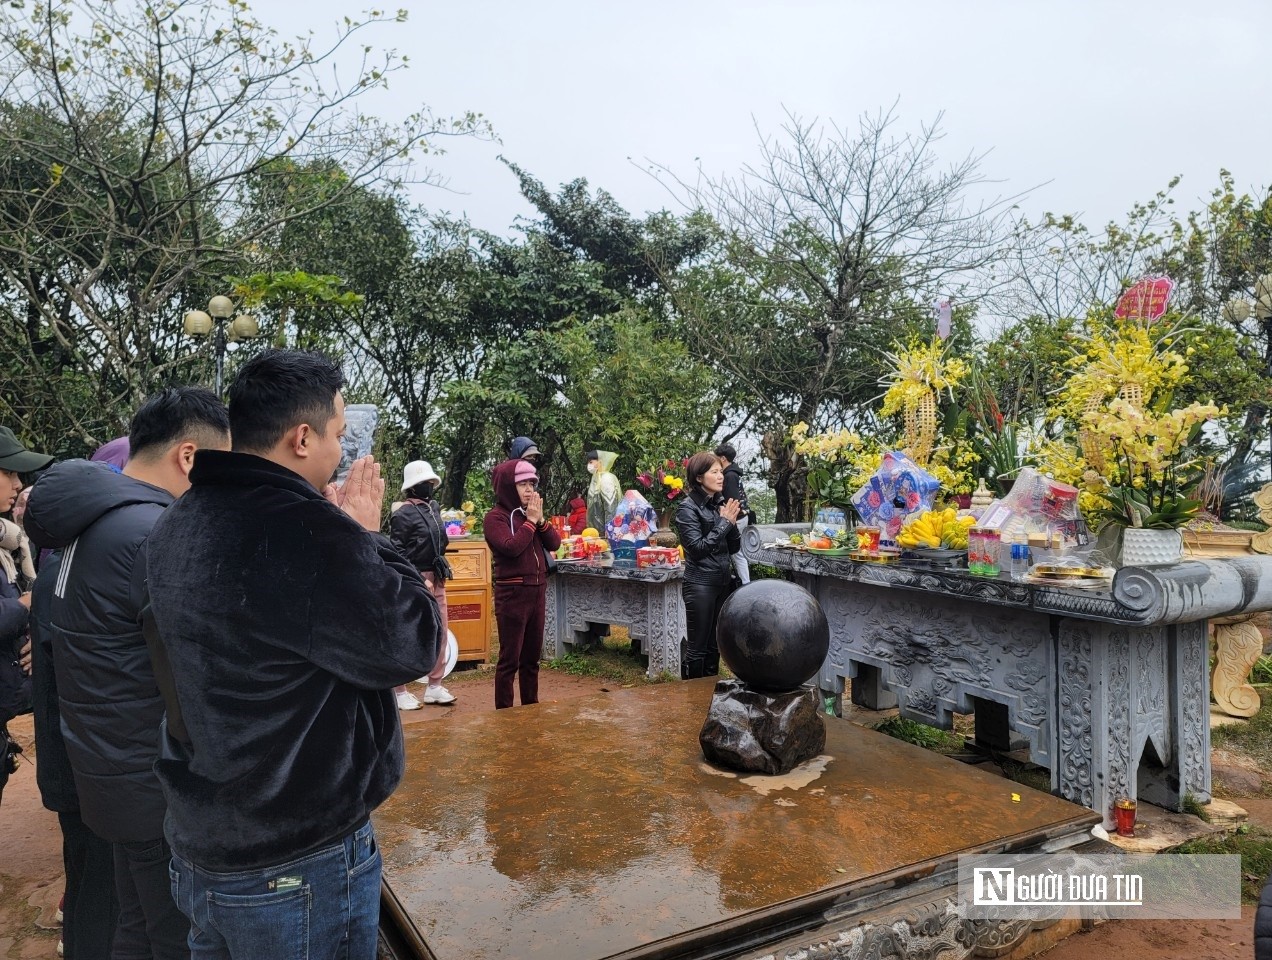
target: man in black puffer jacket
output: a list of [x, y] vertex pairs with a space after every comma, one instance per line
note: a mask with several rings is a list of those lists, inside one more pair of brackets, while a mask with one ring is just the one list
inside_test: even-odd
[[172, 899], [168, 869], [170, 854], [163, 832], [166, 804], [154, 768], [164, 708], [140, 625], [147, 537], [163, 510], [189, 487], [188, 475], [198, 448], [228, 449], [230, 420], [224, 406], [207, 389], [168, 388], [146, 402], [135, 415], [130, 430], [131, 458], [121, 475], [102, 464], [77, 459], [55, 465], [34, 485], [25, 519], [28, 534], [37, 545], [63, 550], [51, 593], [33, 613], [48, 626], [61, 727], [84, 825], [112, 845], [120, 911], [112, 957], [188, 957], [189, 924]]
[[1255, 917], [1254, 932], [1255, 939], [1254, 948], [1255, 960], [1272, 960], [1272, 875], [1269, 875], [1263, 888]]

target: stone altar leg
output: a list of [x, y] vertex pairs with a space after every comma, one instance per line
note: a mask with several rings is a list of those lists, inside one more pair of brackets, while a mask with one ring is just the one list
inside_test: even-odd
[[1102, 814], [1105, 828], [1113, 828], [1112, 803], [1120, 795], [1135, 797], [1135, 780], [1130, 775], [1128, 680], [1129, 639], [1124, 628], [1065, 618], [1060, 621], [1057, 646], [1058, 686], [1057, 747], [1058, 793], [1064, 798]]
[[1237, 717], [1252, 717], [1259, 711], [1261, 704], [1259, 694], [1247, 681], [1251, 667], [1262, 653], [1263, 639], [1261, 632], [1250, 621], [1252, 617], [1232, 617], [1211, 621], [1216, 641], [1216, 664], [1213, 676], [1213, 690], [1216, 703], [1225, 714]]
[[648, 637], [644, 637], [644, 649], [649, 658], [647, 674], [652, 680], [664, 672], [678, 679], [681, 674], [681, 643], [685, 636], [685, 611], [681, 590], [681, 580], [672, 580], [650, 588], [649, 593]]
[[1210, 693], [1208, 679], [1209, 629], [1206, 621], [1175, 625], [1173, 629], [1174, 639], [1170, 667], [1175, 686], [1172, 720], [1176, 734], [1178, 761], [1179, 791], [1182, 797], [1190, 795], [1203, 804], [1212, 800], [1211, 751], [1209, 716]]
[[552, 576], [548, 578], [545, 600], [545, 614], [543, 643], [541, 659], [556, 659], [564, 655], [567, 638], [572, 638], [565, 620], [567, 586], [562, 576]]
[[1060, 621], [1058, 640], [1058, 783], [1060, 795], [1102, 814], [1106, 828], [1113, 826], [1112, 805], [1119, 796], [1138, 798], [1179, 811], [1186, 795], [1207, 803], [1210, 797], [1207, 655], [1204, 623], [1142, 628], [1066, 619]]

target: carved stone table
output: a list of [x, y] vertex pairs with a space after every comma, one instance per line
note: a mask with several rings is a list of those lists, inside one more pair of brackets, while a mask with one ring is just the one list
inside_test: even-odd
[[681, 594], [682, 568], [631, 569], [595, 567], [580, 563], [560, 565], [548, 582], [543, 653], [544, 658], [560, 657], [587, 632], [589, 623], [606, 623], [626, 626], [632, 638], [640, 643], [642, 652], [648, 657], [648, 676], [654, 678], [664, 672], [680, 678], [681, 666], [681, 644], [685, 636], [685, 610]]
[[773, 548], [777, 536], [806, 529], [806, 524], [748, 528], [742, 540], [746, 558], [787, 570], [822, 602], [831, 628], [831, 647], [817, 681], [827, 696], [842, 696], [845, 679], [852, 679], [853, 702], [872, 707], [897, 706], [905, 717], [950, 729], [953, 713], [974, 713], [979, 741], [1004, 748], [1011, 742], [1010, 731], [1027, 741], [1032, 760], [1050, 769], [1052, 792], [1100, 813], [1111, 827], [1113, 800], [1123, 795], [1179, 810], [1189, 795], [1203, 804], [1211, 800], [1208, 652], [1208, 619], [1272, 609], [1272, 556], [1195, 560], [1153, 569], [1123, 568], [1107, 590], [1067, 589], [972, 576], [966, 573], [869, 564]]

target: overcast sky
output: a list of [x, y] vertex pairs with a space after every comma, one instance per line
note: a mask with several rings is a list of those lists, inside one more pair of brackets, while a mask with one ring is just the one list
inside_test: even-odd
[[[707, 174], [734, 173], [756, 157], [757, 131], [778, 133], [785, 110], [854, 127], [859, 115], [898, 103], [899, 130], [910, 131], [944, 111], [941, 160], [988, 152], [982, 168], [1010, 195], [1042, 183], [1023, 204], [1027, 212], [1078, 212], [1094, 225], [1117, 217], [1182, 173], [1176, 205], [1197, 207], [1226, 167], [1244, 190], [1272, 185], [1272, 71], [1267, 51], [1272, 35], [1272, 2], [1265, 0], [1160, 0], [1156, 2], [968, 2], [915, 0], [820, 2], [694, 2], [592, 3], [560, 1], [405, 3], [410, 20], [369, 37], [410, 56], [412, 67], [394, 78], [392, 93], [367, 105], [386, 117], [425, 102], [441, 115], [480, 110], [492, 123], [501, 143], [456, 142], [434, 163], [454, 192], [416, 188], [414, 198], [432, 209], [467, 214], [476, 226], [506, 234], [514, 218], [531, 212], [497, 155], [504, 154], [552, 187], [582, 176], [637, 214], [676, 204], [643, 169], [647, 157], [691, 178], [699, 160]], [[359, 8], [331, 0], [256, 0], [253, 11], [285, 35], [314, 30], [319, 39], [332, 36], [336, 20]]]

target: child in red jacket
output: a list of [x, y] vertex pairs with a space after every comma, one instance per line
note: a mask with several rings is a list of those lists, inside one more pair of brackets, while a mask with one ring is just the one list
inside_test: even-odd
[[544, 635], [547, 565], [544, 551], [554, 551], [560, 546], [560, 536], [545, 519], [542, 500], [537, 491], [538, 479], [536, 468], [526, 460], [508, 460], [498, 465], [492, 473], [496, 504], [484, 517], [484, 536], [493, 553], [494, 598], [500, 648], [495, 680], [495, 708], [513, 707], [513, 676], [518, 676], [522, 705], [537, 703], [538, 673]]
[[586, 517], [586, 502], [581, 493], [575, 491], [573, 497], [568, 502], [569, 512], [567, 522], [570, 534], [576, 536], [580, 535], [587, 526]]

